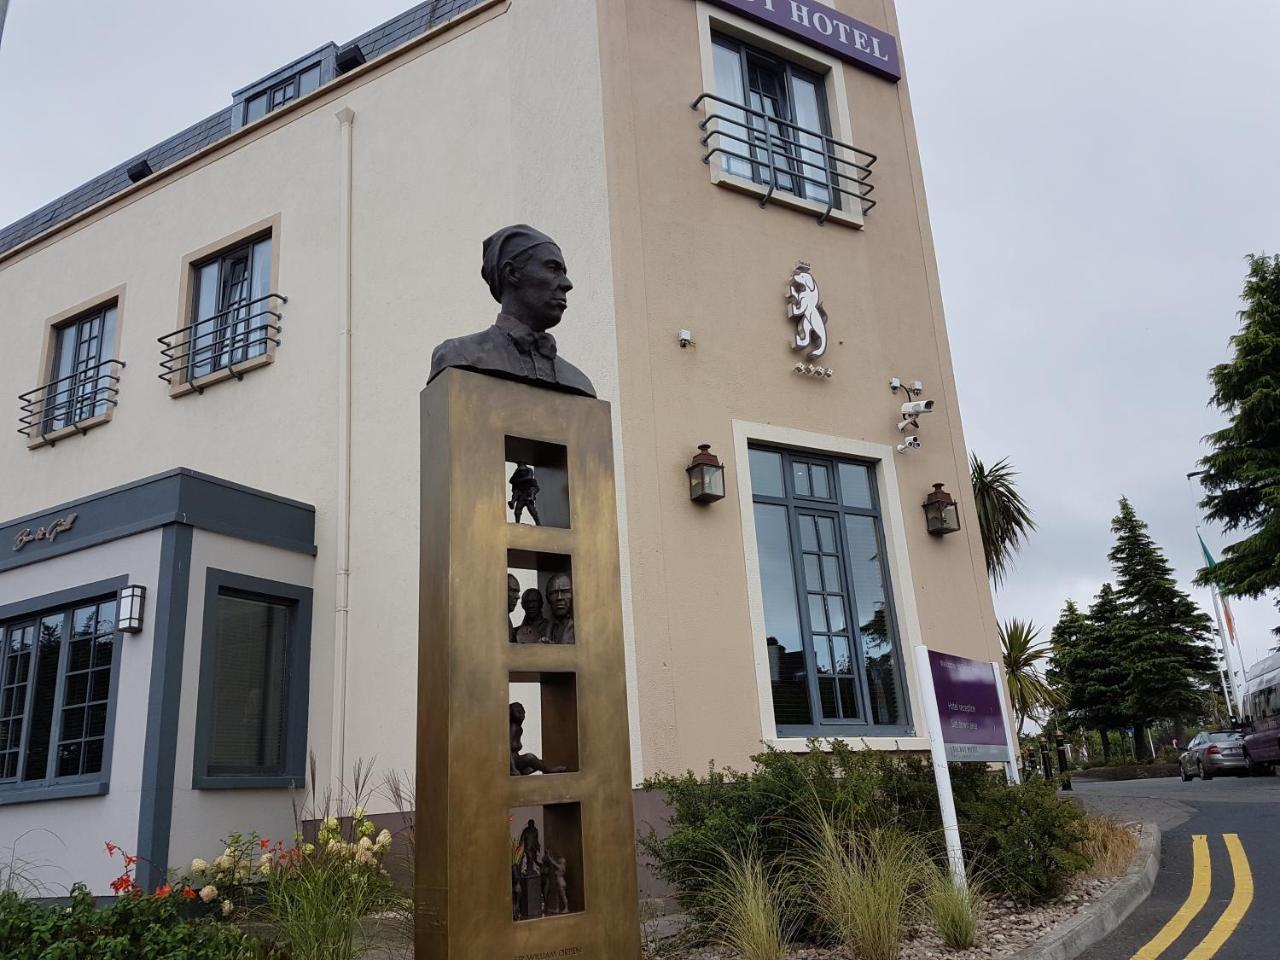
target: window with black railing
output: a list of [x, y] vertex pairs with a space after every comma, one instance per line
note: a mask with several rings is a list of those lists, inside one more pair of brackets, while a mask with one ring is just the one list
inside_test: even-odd
[[764, 204], [777, 193], [785, 193], [823, 206], [822, 220], [836, 210], [857, 210], [864, 214], [874, 206], [870, 176], [876, 156], [834, 138], [823, 78], [792, 63], [723, 35], [712, 35], [715, 91], [701, 93], [691, 106], [707, 113], [700, 126], [703, 131], [704, 162], [717, 164], [724, 173], [765, 186]]
[[192, 287], [191, 320], [187, 326], [158, 338], [162, 346], [161, 379], [173, 385], [198, 382], [214, 373], [225, 371], [238, 377], [240, 365], [268, 355], [279, 342], [281, 310], [288, 298], [271, 290], [272, 240], [268, 234], [195, 265]]
[[98, 422], [116, 405], [120, 373], [125, 363], [114, 358], [118, 304], [111, 302], [54, 328], [53, 348], [48, 381], [20, 395], [20, 433], [31, 439], [43, 438], [74, 428], [84, 429], [92, 423]]

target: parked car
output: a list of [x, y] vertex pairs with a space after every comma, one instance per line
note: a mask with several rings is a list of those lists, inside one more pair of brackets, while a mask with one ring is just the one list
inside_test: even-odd
[[1272, 655], [1250, 668], [1244, 690], [1244, 709], [1245, 755], [1250, 773], [1257, 775], [1272, 774], [1280, 760], [1280, 653]]
[[1180, 769], [1183, 782], [1190, 781], [1195, 775], [1206, 781], [1210, 780], [1217, 774], [1232, 773], [1238, 775], [1247, 775], [1248, 766], [1244, 750], [1244, 736], [1238, 730], [1200, 732], [1189, 742], [1186, 749], [1180, 756]]

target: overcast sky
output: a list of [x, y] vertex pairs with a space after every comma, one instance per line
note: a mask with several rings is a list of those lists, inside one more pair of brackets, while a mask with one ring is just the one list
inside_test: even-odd
[[[1040, 526], [996, 604], [1002, 617], [1028, 617], [1049, 630], [1067, 596], [1086, 607], [1109, 573], [1110, 522], [1121, 494], [1129, 497], [1187, 586], [1198, 564], [1193, 493], [1185, 478], [1203, 452], [1200, 438], [1221, 422], [1207, 406], [1206, 370], [1227, 357], [1248, 252], [1280, 250], [1280, 130], [1273, 102], [1280, 85], [1280, 4], [1265, 0], [1208, 5], [1182, 0], [1075, 0], [1068, 2], [897, 0], [968, 442], [987, 461], [1011, 457]], [[196, 17], [197, 5], [155, 0], [12, 0], [0, 53], [0, 185], [0, 223], [7, 223], [230, 102], [231, 92], [331, 39], [343, 43], [410, 5], [410, 0], [221, 0], [217, 15]], [[1279, 615], [1269, 601], [1236, 601], [1235, 609], [1249, 663], [1265, 653]], [[859, 130], [859, 142], [874, 151], [875, 130]], [[1208, 527], [1205, 538], [1216, 552], [1225, 540]], [[553, 11], [560, 0], [535, 0]], [[1210, 610], [1208, 593], [1192, 592]]]

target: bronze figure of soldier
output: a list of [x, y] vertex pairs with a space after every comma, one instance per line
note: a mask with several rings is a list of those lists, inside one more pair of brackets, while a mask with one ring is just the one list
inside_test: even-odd
[[518, 463], [509, 480], [512, 495], [507, 505], [514, 511], [514, 521], [520, 524], [523, 510], [527, 509], [535, 525], [541, 525], [536, 506], [536, 498], [540, 488], [532, 467], [524, 463]]
[[566, 772], [567, 768], [563, 766], [552, 766], [545, 763], [542, 759], [531, 753], [521, 753], [522, 749], [523, 723], [526, 717], [526, 710], [520, 702], [509, 703], [510, 747], [510, 776], [523, 776], [535, 773], [552, 774]]
[[549, 580], [547, 586], [547, 597], [551, 610], [552, 618], [547, 642], [554, 644], [575, 644], [572, 583], [568, 573], [555, 573]]
[[586, 375], [558, 354], [555, 340], [547, 331], [559, 323], [567, 306], [567, 294], [572, 288], [562, 251], [550, 237], [528, 225], [518, 224], [501, 229], [484, 241], [481, 274], [501, 310], [493, 326], [478, 333], [445, 341], [433, 351], [429, 383], [445, 369], [455, 367], [595, 398], [595, 389]]
[[522, 848], [521, 871], [522, 875], [526, 877], [537, 876], [541, 850], [540, 836], [534, 820], [530, 819], [520, 835], [520, 844]]

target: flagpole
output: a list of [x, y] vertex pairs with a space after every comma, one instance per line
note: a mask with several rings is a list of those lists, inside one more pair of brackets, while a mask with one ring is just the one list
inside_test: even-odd
[[0, 0], [0, 41], [2, 41], [4, 24], [6, 18], [9, 0]]
[[1216, 587], [1211, 586], [1211, 592], [1217, 625], [1217, 634], [1219, 649], [1226, 667], [1228, 683], [1231, 693], [1231, 702], [1233, 711], [1238, 717], [1243, 715], [1238, 712], [1241, 704], [1234, 675], [1234, 669], [1227, 648], [1227, 640], [1217, 591]]

